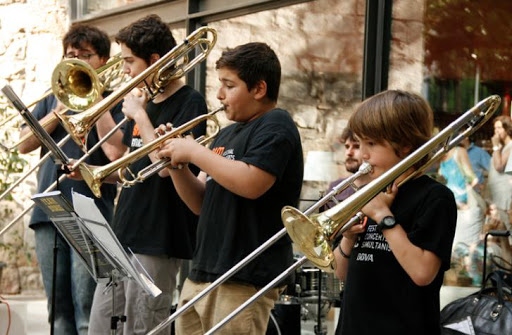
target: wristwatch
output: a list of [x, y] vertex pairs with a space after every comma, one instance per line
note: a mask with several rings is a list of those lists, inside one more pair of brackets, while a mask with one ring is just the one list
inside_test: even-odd
[[379, 232], [382, 232], [383, 230], [392, 228], [397, 225], [397, 223], [394, 216], [386, 216], [378, 223], [377, 228]]

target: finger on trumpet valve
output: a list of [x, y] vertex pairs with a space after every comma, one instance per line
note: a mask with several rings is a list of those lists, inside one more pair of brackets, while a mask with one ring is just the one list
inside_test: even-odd
[[173, 130], [173, 124], [171, 123], [165, 123], [167, 124], [162, 124], [157, 127], [154, 131], [156, 136], [159, 137]]

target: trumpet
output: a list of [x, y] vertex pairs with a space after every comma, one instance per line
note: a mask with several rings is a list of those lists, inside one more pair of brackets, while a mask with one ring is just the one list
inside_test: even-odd
[[[193, 32], [180, 44], [175, 47], [153, 64], [138, 75], [127, 82], [106, 98], [84, 112], [77, 115], [56, 115], [61, 124], [71, 136], [74, 141], [81, 147], [84, 152], [87, 152], [86, 143], [87, 134], [88, 134], [96, 122], [104, 113], [121, 100], [129, 92], [143, 81], [152, 98], [162, 90], [170, 81], [180, 78], [205, 59], [209, 54], [216, 42], [217, 38], [216, 32], [213, 28], [205, 27], [201, 27]], [[188, 54], [198, 46], [202, 51], [194, 59], [189, 60]], [[145, 81], [151, 74], [153, 75], [150, 85]], [[111, 131], [105, 137], [111, 136], [115, 131]]]
[[307, 216], [295, 208], [286, 205], [281, 212], [282, 220], [287, 230], [288, 234], [295, 244], [307, 258], [319, 268], [325, 271], [331, 272], [335, 270], [334, 254], [330, 245], [332, 240], [339, 234], [343, 233], [360, 220], [363, 214], [358, 211], [380, 192], [391, 184], [407, 170], [426, 157], [430, 157], [427, 162], [399, 183], [398, 187], [423, 173], [427, 168], [440, 159], [452, 148], [465, 138], [471, 135], [491, 117], [500, 105], [501, 99], [498, 95], [493, 95], [481, 101], [427, 142], [390, 169], [344, 201], [329, 209], [319, 214]]
[[[142, 182], [170, 164], [170, 159], [163, 159], [152, 164], [140, 171], [135, 175], [129, 170], [128, 166], [134, 162], [160, 147], [166, 140], [183, 136], [201, 123], [211, 119], [214, 123], [214, 132], [207, 137], [202, 137], [198, 139], [198, 143], [204, 145], [216, 136], [220, 130], [220, 125], [215, 116], [217, 112], [224, 110], [224, 105], [208, 113], [197, 117], [153, 140], [142, 147], [104, 166], [94, 168], [84, 163], [80, 163], [78, 167], [84, 180], [97, 198], [101, 197], [101, 192], [100, 188], [105, 178], [117, 170], [123, 187], [129, 187]], [[134, 179], [130, 180], [125, 177], [126, 170]]]

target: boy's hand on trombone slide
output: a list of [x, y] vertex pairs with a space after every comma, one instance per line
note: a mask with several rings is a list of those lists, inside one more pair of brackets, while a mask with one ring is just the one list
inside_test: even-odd
[[393, 215], [390, 208], [398, 191], [397, 181], [395, 181], [391, 186], [386, 188], [386, 190], [378, 194], [362, 208], [362, 212], [367, 216], [377, 223], [381, 221], [384, 217], [389, 215]]
[[145, 90], [137, 89], [139, 88], [134, 88], [130, 93], [125, 96], [122, 106], [122, 111], [127, 118], [134, 120], [136, 120], [140, 113], [146, 113], [146, 107], [148, 99], [148, 95]]

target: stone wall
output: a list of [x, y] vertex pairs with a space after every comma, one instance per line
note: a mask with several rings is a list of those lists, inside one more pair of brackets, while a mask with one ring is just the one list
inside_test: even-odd
[[[364, 29], [365, 0], [318, 0], [310, 2], [258, 13], [209, 24], [218, 31], [218, 42], [207, 60], [207, 101], [210, 108], [218, 107], [216, 92], [218, 85], [214, 64], [223, 49], [252, 41], [266, 42], [277, 52], [282, 64], [282, 81], [279, 102], [280, 106], [290, 111], [301, 133], [306, 165], [306, 179], [304, 183], [302, 199], [316, 199], [329, 182], [345, 172], [343, 166], [343, 150], [338, 138], [352, 112], [361, 99]], [[60, 40], [69, 25], [66, 0], [38, 0], [14, 1], [0, 0], [0, 85], [7, 81], [20, 93], [25, 101], [31, 101], [49, 87], [49, 78], [54, 67], [59, 61], [62, 53]], [[393, 10], [393, 33], [389, 87], [407, 89], [421, 91], [423, 55], [422, 21], [424, 0], [405, 1], [395, 0]], [[16, 291], [42, 287], [37, 280], [26, 281], [36, 271], [34, 257], [26, 259], [25, 254], [32, 253], [32, 243], [24, 224], [17, 224], [17, 233], [22, 239], [13, 237], [13, 241], [26, 241], [15, 255], [0, 254], [0, 260], [9, 263], [0, 291]], [[9, 204], [16, 211], [31, 201], [27, 199], [33, 191], [34, 182], [30, 181], [28, 186], [22, 191], [18, 201]], [[174, 32], [178, 42], [185, 36], [182, 29]], [[116, 1], [93, 2], [98, 6]], [[312, 202], [303, 201], [302, 207], [308, 207]], [[228, 124], [226, 120], [221, 115], [221, 124]], [[130, 1], [118, 1], [121, 5]], [[6, 284], [6, 275], [9, 280], [10, 284]], [[7, 220], [0, 218], [0, 224]]]
[[214, 107], [217, 102], [215, 95], [218, 86], [214, 66], [215, 62], [225, 48], [256, 41], [267, 43], [275, 50], [282, 64], [282, 78], [279, 105], [290, 112], [299, 128], [301, 135], [306, 165], [306, 172], [302, 198], [317, 198], [320, 190], [324, 190], [328, 181], [336, 179], [343, 172], [341, 151], [337, 139], [346, 123], [355, 105], [360, 101], [361, 93], [364, 28], [364, 18], [365, 0], [334, 1], [320, 0], [253, 14], [209, 24], [218, 31], [218, 42], [207, 61], [207, 100]]
[[[69, 25], [66, 0], [0, 0], [0, 85], [10, 84], [13, 88], [22, 98], [27, 103], [36, 99], [49, 87], [50, 77], [54, 66], [60, 61], [62, 53], [61, 38]], [[0, 284], [0, 292], [7, 293], [18, 293], [22, 291], [41, 290], [42, 284], [34, 251], [34, 240], [32, 231], [27, 228], [29, 215], [25, 215], [22, 219], [15, 223], [7, 233], [0, 237], [0, 260], [8, 265], [3, 272], [2, 280]], [[31, 205], [30, 196], [35, 191], [35, 179], [32, 175], [21, 187], [13, 191], [13, 201], [1, 200], [0, 227], [6, 226], [24, 208]], [[26, 158], [33, 161], [37, 153]], [[14, 127], [16, 121], [8, 126]]]

